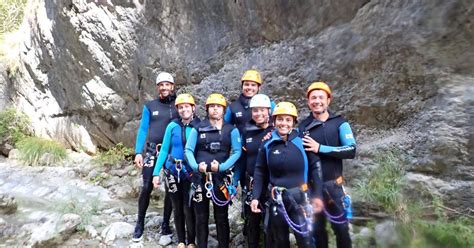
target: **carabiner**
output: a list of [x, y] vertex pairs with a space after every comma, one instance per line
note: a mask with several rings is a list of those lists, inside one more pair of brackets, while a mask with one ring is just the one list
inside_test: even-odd
[[180, 159], [175, 159], [175, 166], [177, 173], [178, 180], [177, 178], [178, 183], [180, 183], [180, 172], [182, 169], [182, 160]]
[[212, 196], [213, 183], [212, 180], [212, 173], [208, 172], [206, 177], [206, 181], [205, 185], [204, 185], [207, 191], [206, 193], [206, 197], [211, 198]]

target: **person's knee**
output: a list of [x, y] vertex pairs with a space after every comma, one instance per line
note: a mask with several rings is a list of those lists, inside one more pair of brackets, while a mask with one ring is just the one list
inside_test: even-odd
[[197, 223], [199, 223], [208, 222], [209, 216], [206, 214], [197, 214], [196, 216], [195, 214], [195, 219]]
[[215, 218], [216, 222], [218, 222], [223, 223], [228, 222], [228, 215], [225, 213], [217, 213], [219, 214], [215, 214]]

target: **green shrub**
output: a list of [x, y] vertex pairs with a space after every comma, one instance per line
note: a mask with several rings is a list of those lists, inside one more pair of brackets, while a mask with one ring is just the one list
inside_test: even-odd
[[23, 19], [25, 6], [26, 6], [27, 0], [2, 0], [0, 3], [0, 36], [6, 33], [11, 32], [17, 29], [20, 25]]
[[41, 159], [44, 154], [49, 154], [49, 159], [45, 162], [49, 165], [50, 164], [59, 162], [65, 159], [67, 155], [66, 150], [62, 145], [55, 141], [47, 140], [42, 138], [36, 137], [28, 137], [18, 142], [18, 148], [20, 152], [20, 160], [21, 160], [28, 164], [34, 165], [38, 165]]
[[64, 214], [71, 213], [79, 215], [81, 218], [81, 223], [75, 228], [79, 231], [84, 231], [86, 226], [90, 224], [93, 216], [99, 214], [99, 198], [94, 198], [88, 201], [82, 202], [75, 198], [72, 198], [66, 201], [60, 202], [57, 206], [57, 210]]
[[17, 143], [17, 142], [29, 135], [30, 135], [29, 129], [30, 121], [27, 115], [21, 112], [19, 112], [12, 108], [7, 109], [0, 112], [0, 141], [11, 144], [14, 147]]
[[404, 174], [403, 163], [400, 152], [396, 151], [389, 151], [377, 154], [374, 159], [378, 165], [375, 169], [374, 169], [365, 177], [357, 183], [355, 188], [356, 194], [364, 200], [381, 206], [385, 209], [390, 212], [396, 211], [402, 201], [401, 196], [401, 191], [403, 182], [402, 178]]
[[426, 240], [431, 240], [431, 242], [434, 242], [443, 246], [456, 247], [474, 247], [474, 222], [472, 218], [462, 217], [452, 221], [445, 219], [439, 219], [435, 221], [429, 221], [417, 220], [415, 223], [416, 229], [423, 234]]
[[105, 173], [101, 173], [93, 177], [89, 178], [89, 181], [95, 185], [100, 185], [104, 186], [104, 182], [109, 179], [110, 175]]
[[93, 164], [94, 163], [97, 165], [114, 165], [119, 163], [123, 161], [134, 153], [133, 149], [125, 146], [121, 143], [117, 143], [114, 147], [104, 152], [100, 152], [93, 160]]
[[428, 199], [414, 199], [402, 194], [404, 170], [403, 165], [403, 157], [400, 151], [394, 150], [386, 152], [379, 153], [374, 157], [377, 167], [369, 172], [364, 178], [357, 183], [355, 189], [356, 197], [360, 197], [365, 201], [381, 206], [385, 211], [391, 215], [396, 224], [398, 235], [403, 240], [400, 240], [400, 247], [474, 247], [474, 217], [467, 214], [460, 213], [460, 211], [450, 210], [457, 214], [456, 218], [452, 218], [452, 213], [447, 212], [450, 209], [444, 206], [442, 198], [429, 192], [418, 192], [427, 195]]

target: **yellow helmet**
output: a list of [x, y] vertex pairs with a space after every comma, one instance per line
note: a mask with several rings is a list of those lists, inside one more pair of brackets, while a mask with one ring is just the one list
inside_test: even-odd
[[260, 85], [261, 85], [263, 81], [262, 80], [260, 73], [256, 70], [246, 70], [244, 74], [241, 79], [241, 82], [246, 81], [252, 81]]
[[297, 118], [298, 114], [297, 115], [297, 110], [295, 106], [295, 105], [290, 102], [279, 102], [275, 107], [273, 111], [272, 116], [282, 115], [287, 114], [285, 115], [290, 115], [296, 118]]
[[176, 98], [175, 102], [175, 106], [177, 106], [179, 104], [187, 103], [193, 105], [195, 105], [195, 102], [193, 96], [189, 94], [185, 93], [183, 94], [179, 94]]
[[222, 106], [225, 107], [227, 106], [226, 100], [224, 96], [220, 94], [214, 93], [210, 95], [209, 96], [206, 101], [206, 107], [211, 104], [217, 104]]
[[322, 82], [314, 82], [308, 87], [307, 92], [307, 97], [309, 97], [309, 94], [314, 90], [321, 90], [325, 91], [328, 95], [329, 99], [331, 96], [331, 90], [329, 86], [326, 83]]

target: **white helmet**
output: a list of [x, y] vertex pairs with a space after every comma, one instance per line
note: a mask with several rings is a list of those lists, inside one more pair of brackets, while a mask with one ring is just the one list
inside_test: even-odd
[[264, 94], [257, 94], [251, 98], [249, 106], [250, 108], [257, 107], [262, 107], [271, 108], [271, 104], [270, 100], [268, 96]]
[[174, 80], [172, 75], [170, 73], [164, 72], [160, 72], [162, 73], [159, 73], [156, 79], [156, 83], [157, 85], [162, 82], [169, 82], [174, 84]]

